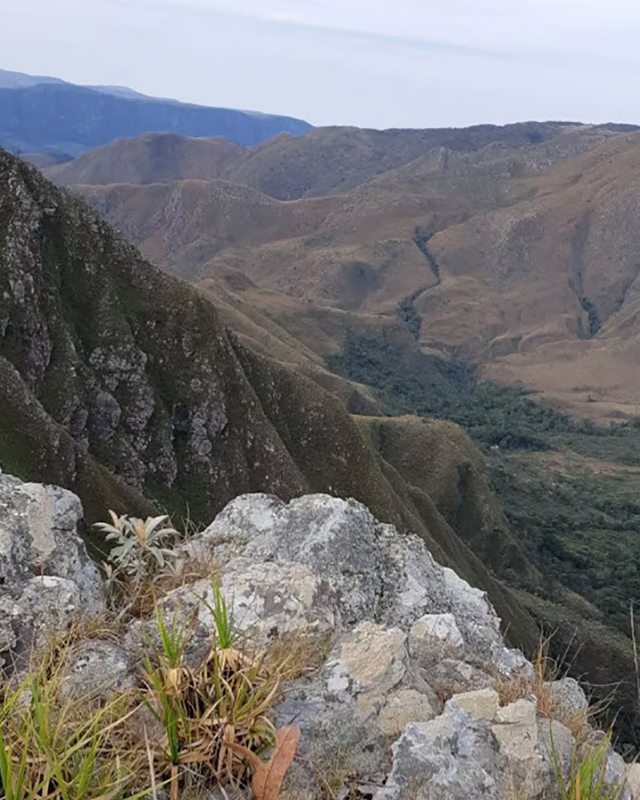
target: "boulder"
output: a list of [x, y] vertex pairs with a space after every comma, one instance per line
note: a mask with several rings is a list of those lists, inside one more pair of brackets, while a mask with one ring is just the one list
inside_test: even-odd
[[[272, 496], [257, 494], [241, 496], [229, 503], [208, 528], [185, 545], [182, 550], [185, 556], [209, 561], [214, 557], [226, 566], [222, 573], [231, 597], [246, 595], [244, 574], [247, 564], [264, 565], [261, 581], [265, 584], [279, 576], [280, 565], [301, 565], [314, 576], [314, 591], [308, 595], [309, 603], [304, 612], [315, 622], [330, 615], [326, 622], [341, 630], [349, 629], [366, 619], [388, 627], [398, 627], [406, 632], [425, 614], [453, 616], [459, 635], [449, 629], [459, 646], [460, 638], [473, 653], [475, 660], [491, 670], [509, 674], [526, 662], [521, 653], [506, 648], [499, 629], [499, 621], [484, 592], [471, 587], [451, 570], [437, 565], [419, 537], [399, 533], [393, 526], [377, 522], [364, 506], [353, 500], [344, 500], [324, 495], [307, 495], [285, 503]], [[293, 614], [301, 625], [305, 615]], [[234, 574], [240, 583], [236, 588]]]
[[60, 687], [61, 697], [76, 698], [85, 696], [108, 698], [134, 687], [137, 682], [133, 664], [129, 652], [113, 642], [100, 639], [82, 641], [72, 648], [68, 656]]
[[68, 626], [76, 617], [100, 615], [105, 609], [103, 585], [98, 569], [88, 555], [85, 545], [78, 532], [78, 525], [83, 515], [81, 503], [74, 494], [58, 487], [24, 482], [0, 473], [0, 656], [6, 663], [16, 657], [25, 656], [33, 643], [39, 645], [51, 632]]
[[509, 785], [507, 761], [500, 751], [487, 722], [477, 719], [454, 704], [448, 705], [442, 715], [426, 723], [410, 723], [393, 746], [393, 765], [385, 786], [374, 795], [375, 800], [503, 800], [508, 797]]
[[589, 702], [582, 688], [574, 678], [564, 677], [558, 680], [544, 683], [544, 688], [547, 695], [547, 702], [553, 717], [561, 721], [569, 727], [574, 726], [582, 721], [586, 721], [589, 707]]

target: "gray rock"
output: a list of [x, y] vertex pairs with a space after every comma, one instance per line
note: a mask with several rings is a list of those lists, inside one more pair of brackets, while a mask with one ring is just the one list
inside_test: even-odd
[[[277, 636], [301, 630], [312, 631], [334, 630], [337, 624], [339, 602], [336, 593], [322, 578], [300, 563], [271, 563], [266, 566], [243, 557], [235, 559], [226, 565], [220, 579], [220, 586], [236, 626], [257, 642], [264, 644]], [[212, 612], [214, 605], [214, 592], [210, 578], [201, 580], [171, 592], [161, 604], [165, 615], [197, 616], [202, 625], [211, 630], [215, 627]]]
[[538, 720], [538, 748], [552, 771], [554, 763], [559, 767], [565, 780], [569, 780], [572, 762], [575, 758], [576, 746], [575, 738], [569, 729], [558, 720], [543, 718]]
[[72, 493], [61, 488], [32, 483], [25, 483], [6, 475], [0, 475], [0, 581], [3, 590], [15, 597], [20, 594], [23, 582], [34, 576], [51, 575], [71, 580], [77, 585], [82, 603], [89, 606], [100, 605], [103, 599], [102, 582], [97, 568], [88, 555], [84, 544], [77, 531], [77, 526], [83, 515], [80, 500]]
[[437, 565], [419, 537], [399, 534], [392, 526], [378, 523], [366, 508], [355, 501], [347, 501], [323, 495], [307, 495], [286, 504], [274, 497], [257, 494], [238, 497], [225, 508], [205, 531], [187, 544], [183, 551], [190, 556], [208, 559], [215, 557], [229, 564], [224, 572], [236, 570], [235, 559], [241, 558], [252, 563], [269, 565], [266, 574], [276, 564], [301, 564], [326, 586], [326, 593], [316, 595], [324, 604], [327, 594], [334, 598], [335, 625], [344, 629], [367, 619], [388, 627], [399, 627], [406, 632], [425, 614], [449, 614], [453, 616], [461, 637], [479, 661], [491, 668], [509, 673], [526, 662], [520, 653], [506, 649], [499, 630], [499, 620], [483, 592], [470, 586], [451, 570]]
[[410, 723], [393, 747], [393, 766], [385, 786], [374, 795], [375, 800], [503, 800], [508, 797], [509, 783], [506, 758], [500, 752], [487, 722], [475, 719], [452, 704], [441, 716], [425, 723]]
[[440, 614], [426, 614], [416, 621], [410, 629], [410, 646], [413, 652], [418, 652], [422, 649], [428, 648], [436, 644], [446, 650], [459, 655], [464, 648], [464, 640], [452, 613], [442, 613]]
[[41, 644], [49, 633], [68, 626], [75, 617], [99, 615], [105, 608], [102, 582], [97, 568], [89, 557], [77, 530], [82, 514], [81, 502], [74, 494], [58, 487], [23, 482], [7, 475], [0, 475], [0, 651], [5, 662], [9, 661], [11, 650], [17, 655], [25, 655], [33, 643]]
[[69, 654], [60, 686], [60, 691], [63, 698], [90, 696], [98, 696], [107, 698], [134, 687], [137, 681], [130, 655], [125, 649], [109, 641], [96, 639], [83, 641], [74, 647]]
[[582, 719], [586, 720], [589, 704], [586, 696], [583, 690], [575, 679], [569, 677], [565, 677], [556, 681], [544, 683], [544, 687], [548, 696], [548, 701], [553, 717], [557, 719], [570, 727]]

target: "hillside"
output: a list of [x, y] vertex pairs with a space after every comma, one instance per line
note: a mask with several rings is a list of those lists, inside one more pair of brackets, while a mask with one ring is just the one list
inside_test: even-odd
[[[390, 152], [397, 146], [396, 165], [372, 177], [368, 161], [354, 156], [351, 191], [283, 200], [229, 178], [257, 153], [285, 147], [285, 139], [247, 150], [214, 180], [171, 180], [160, 184], [72, 185], [163, 269], [191, 280], [212, 299], [225, 321], [253, 348], [294, 366], [346, 400], [358, 417], [360, 432], [383, 459], [387, 478], [401, 479], [420, 508], [415, 473], [428, 474], [420, 453], [432, 451], [415, 424], [381, 419], [379, 413], [444, 417], [465, 426], [484, 453], [490, 480], [520, 546], [515, 552], [506, 538], [501, 544], [475, 522], [464, 528], [464, 513], [445, 501], [458, 532], [466, 529], [472, 549], [508, 584], [518, 589], [520, 601], [554, 639], [555, 655], [568, 656], [576, 673], [597, 685], [619, 680], [620, 724], [626, 742], [634, 741], [632, 661], [627, 608], [640, 590], [635, 544], [640, 526], [636, 498], [640, 490], [638, 427], [633, 423], [605, 430], [568, 418], [538, 402], [521, 387], [543, 391], [543, 399], [579, 417], [613, 423], [637, 414], [636, 204], [639, 133], [610, 126], [557, 125], [551, 135], [517, 143], [493, 142], [471, 151], [434, 147], [405, 163], [407, 139], [387, 131]], [[325, 360], [342, 378], [372, 387], [376, 394], [331, 385], [321, 367]], [[105, 149], [77, 161], [98, 168], [108, 177], [109, 152]], [[321, 128], [295, 141], [295, 149], [322, 140], [325, 132]], [[326, 186], [335, 186], [341, 172], [327, 156]], [[353, 135], [354, 152], [359, 152], [365, 134]], [[515, 389], [480, 381], [483, 377], [514, 385]], [[291, 180], [295, 182], [299, 166], [291, 160]], [[326, 131], [327, 142], [335, 141], [336, 130]]]
[[115, 87], [85, 87], [57, 81], [39, 82], [35, 77], [31, 82], [16, 79], [6, 88], [0, 83], [0, 146], [27, 154], [52, 153], [60, 160], [69, 156], [76, 156], [89, 149], [128, 136], [136, 136], [149, 131], [173, 132], [195, 137], [221, 137], [241, 145], [252, 145], [284, 132], [298, 135], [311, 128], [306, 122], [294, 118], [221, 108], [212, 108], [149, 97]]
[[[529, 386], [574, 413], [598, 420], [635, 412], [636, 372], [628, 368], [635, 358], [634, 313], [636, 262], [635, 196], [639, 134], [616, 126], [532, 125], [462, 131], [357, 131], [350, 129], [316, 129], [299, 138], [279, 137], [257, 147], [234, 152], [226, 164], [204, 152], [213, 143], [173, 142], [184, 166], [169, 168], [163, 177], [149, 169], [150, 153], [160, 140], [131, 140], [94, 152], [56, 170], [55, 180], [72, 185], [161, 268], [216, 291], [223, 287], [241, 299], [247, 290], [253, 304], [322, 357], [338, 352], [347, 326], [387, 329], [402, 326], [422, 350], [477, 362], [488, 378]], [[319, 314], [332, 319], [332, 337], [305, 334], [299, 317]], [[589, 377], [594, 371], [603, 376], [597, 387]], [[300, 312], [281, 314], [301, 302]]]
[[[311, 380], [240, 344], [222, 325], [212, 302], [189, 286], [157, 271], [83, 204], [49, 185], [33, 168], [4, 152], [0, 153], [0, 461], [3, 470], [28, 480], [53, 482], [72, 489], [82, 498], [88, 523], [105, 517], [107, 508], [144, 514], [153, 505], [195, 522], [204, 521], [241, 492], [266, 491], [286, 499], [312, 491], [365, 500], [383, 518], [420, 535], [439, 558], [490, 591], [515, 641], [531, 644], [536, 635], [532, 621], [507, 589], [492, 577], [472, 548], [479, 544], [451, 513], [451, 506], [466, 507], [488, 538], [504, 540], [502, 564], [516, 560], [518, 547], [498, 506], [492, 499], [481, 459], [463, 432], [447, 424], [408, 420], [405, 434], [414, 440], [424, 437], [425, 456], [433, 452], [432, 468], [422, 476], [409, 474], [378, 447], [391, 420], [379, 419], [375, 438], [363, 431], [339, 399]], [[535, 569], [524, 571], [527, 583], [536, 583]], [[457, 483], [459, 469], [468, 476], [463, 485]]]

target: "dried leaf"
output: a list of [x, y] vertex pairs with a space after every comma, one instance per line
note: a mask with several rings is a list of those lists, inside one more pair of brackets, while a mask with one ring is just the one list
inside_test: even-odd
[[251, 764], [253, 770], [252, 785], [253, 800], [278, 800], [282, 783], [295, 755], [300, 736], [300, 729], [294, 725], [276, 730], [275, 735], [275, 747], [273, 755], [269, 762], [265, 763], [254, 753], [242, 745], [230, 742], [229, 746]]

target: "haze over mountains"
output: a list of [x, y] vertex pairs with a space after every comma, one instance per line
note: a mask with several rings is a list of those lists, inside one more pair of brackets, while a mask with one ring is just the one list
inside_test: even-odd
[[191, 136], [221, 136], [243, 145], [252, 145], [284, 131], [299, 135], [311, 127], [308, 123], [294, 118], [222, 108], [211, 108], [146, 96], [125, 87], [103, 86], [79, 86], [58, 79], [0, 70], [0, 145], [10, 150], [34, 156], [39, 166], [48, 162], [41, 155], [46, 154], [49, 161], [64, 161], [89, 149], [125, 136], [134, 136], [149, 131], [173, 131]]
[[555, 404], [581, 415], [604, 420], [635, 413], [640, 380], [631, 366], [637, 358], [638, 230], [635, 223], [640, 135], [633, 126], [530, 123], [503, 127], [485, 126], [460, 130], [374, 131], [346, 128], [317, 128], [300, 137], [285, 135], [246, 149], [221, 140], [196, 140], [164, 134], [119, 141], [49, 170], [52, 179], [79, 192], [159, 266], [212, 292], [247, 334], [264, 340], [254, 325], [256, 315], [269, 320], [271, 352], [296, 361], [288, 336], [321, 358], [339, 352], [347, 328], [406, 337], [424, 352], [478, 363], [487, 377], [540, 390]]

